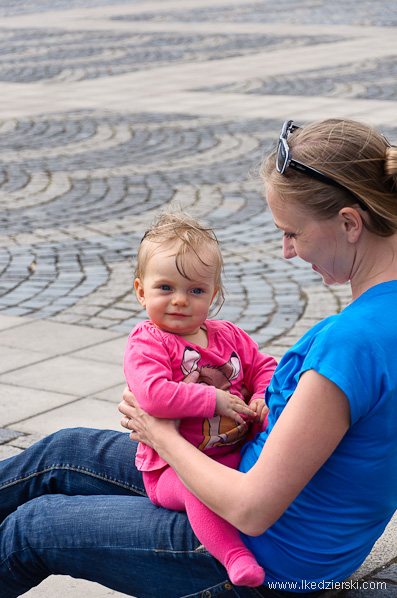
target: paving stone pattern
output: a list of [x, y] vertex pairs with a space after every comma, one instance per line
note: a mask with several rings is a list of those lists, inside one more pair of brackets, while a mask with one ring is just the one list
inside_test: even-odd
[[[351, 24], [369, 26], [396, 26], [397, 20], [394, 0], [385, 0], [374, 2], [366, 0], [358, 3], [357, 0], [335, 0], [331, 3], [324, 0], [304, 0], [298, 3], [293, 0], [280, 0], [276, 3], [267, 0], [259, 2], [242, 2], [233, 6], [233, 11], [227, 6], [206, 6], [193, 9], [172, 10], [157, 12], [149, 12], [143, 8], [137, 16], [117, 16], [112, 18], [122, 20], [151, 20], [191, 22], [209, 21], [234, 22], [248, 21], [261, 22], [285, 22], [297, 24]], [[0, 9], [0, 16], [9, 16], [75, 8], [143, 4], [138, 0], [33, 0], [27, 1], [3, 0]], [[150, 7], [154, 0], [145, 0], [145, 4]]]
[[[397, 143], [396, 94], [397, 16], [395, 1], [315, 0], [294, 1], [176, 0], [2, 0], [0, 10], [0, 343], [5, 352], [0, 373], [0, 458], [19, 453], [49, 431], [49, 422], [79, 422], [85, 412], [90, 425], [93, 412], [103, 412], [103, 427], [121, 395], [123, 344], [128, 333], [145, 315], [132, 293], [136, 256], [141, 237], [159, 210], [176, 205], [207, 221], [216, 230], [225, 258], [226, 303], [215, 317], [231, 320], [248, 332], [264, 350], [278, 357], [317, 321], [342, 309], [350, 300], [348, 286], [327, 287], [307, 263], [282, 259], [281, 238], [265, 205], [257, 172], [261, 158], [274, 146], [284, 119], [309, 120], [335, 115], [358, 117], [376, 124], [392, 143]], [[393, 547], [336, 594], [348, 598], [397, 598], [397, 553]], [[17, 412], [14, 401], [30, 389], [34, 396], [27, 415]], [[100, 587], [90, 583], [79, 595], [105, 597]], [[102, 370], [104, 382], [93, 390], [88, 383]], [[67, 381], [74, 378], [76, 363], [84, 373], [74, 386]], [[47, 596], [64, 594], [49, 581]], [[29, 592], [29, 598], [45, 596], [38, 590]], [[87, 390], [80, 392], [79, 385], [88, 382]]]
[[76, 33], [40, 30], [10, 31], [0, 41], [0, 81], [21, 82], [32, 82], [40, 80], [55, 81], [74, 81], [115, 75], [164, 66], [175, 63], [210, 60], [217, 60], [280, 48], [287, 48], [335, 42], [340, 38], [332, 36], [277, 36], [253, 34], [211, 35], [195, 35], [166, 33], [127, 34], [112, 32], [99, 32], [81, 31]]
[[186, 22], [196, 21], [245, 22], [282, 22], [296, 25], [301, 24], [329, 24], [336, 25], [345, 24], [372, 26], [396, 26], [397, 18], [394, 0], [377, 2], [349, 0], [334, 0], [330, 2], [326, 0], [320, 0], [315, 2], [308, 0], [298, 3], [293, 0], [280, 0], [276, 3], [267, 0], [260, 2], [243, 2], [234, 6], [232, 12], [228, 6], [197, 8], [192, 10], [174, 11], [155, 13], [143, 12], [136, 16], [116, 17], [114, 18], [133, 20], [179, 21]]
[[397, 596], [397, 559], [394, 560], [382, 567], [379, 571], [365, 577], [365, 579], [359, 582], [355, 581], [345, 583], [346, 588], [339, 593], [340, 598], [367, 598], [371, 597], [394, 598]]
[[349, 98], [395, 100], [397, 99], [397, 66], [395, 56], [379, 60], [375, 59], [336, 66], [321, 70], [304, 70], [291, 76], [270, 77], [266, 79], [259, 78], [227, 85], [214, 86], [202, 89], [202, 91], [222, 91], [230, 93], [240, 93], [266, 95], [285, 95], [341, 97]]
[[[140, 0], [30, 0], [26, 1], [22, 0], [2, 0], [0, 8], [0, 16], [11, 16], [45, 12], [49, 11], [70, 9], [71, 8], [76, 8], [114, 5], [139, 3]], [[150, 2], [154, 0], [146, 0], [146, 2]]]
[[[3, 208], [0, 218], [0, 314], [52, 317], [58, 321], [102, 327], [127, 332], [142, 314], [139, 305], [131, 301], [131, 284], [141, 232], [135, 232], [133, 223], [138, 216], [148, 225], [147, 215], [176, 200], [204, 216], [216, 229], [225, 252], [232, 251], [237, 237], [242, 248], [280, 238], [264, 206], [259, 182], [249, 177], [249, 171], [273, 142], [281, 124], [267, 121], [229, 122], [217, 118], [202, 120], [182, 115], [99, 115], [88, 112], [54, 115], [12, 123], [0, 136], [0, 158], [2, 181], [0, 192]], [[279, 257], [249, 259], [242, 264], [226, 263], [226, 276], [231, 281], [237, 281], [219, 317], [232, 319], [253, 334], [262, 345], [274, 337], [286, 332], [302, 314], [305, 305], [295, 271]], [[289, 272], [289, 281], [278, 281], [280, 269]], [[128, 273], [124, 285], [116, 282], [121, 272]], [[307, 280], [318, 282], [317, 275], [307, 273]], [[266, 295], [266, 310], [260, 302]], [[292, 289], [285, 295], [287, 283]]]

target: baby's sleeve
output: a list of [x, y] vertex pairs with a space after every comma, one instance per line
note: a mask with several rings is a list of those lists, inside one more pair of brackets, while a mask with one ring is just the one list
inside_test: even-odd
[[128, 339], [124, 359], [124, 374], [129, 388], [135, 396], [140, 406], [149, 413], [157, 417], [170, 418], [199, 417], [212, 417], [215, 411], [216, 395], [214, 388], [195, 384], [188, 384], [173, 381], [173, 370], [169, 353], [162, 337], [161, 331], [153, 327], [149, 328], [144, 323], [139, 325], [133, 330]]
[[241, 356], [244, 375], [244, 384], [252, 394], [251, 400], [255, 398], [264, 398], [265, 392], [269, 384], [277, 365], [276, 360], [269, 355], [260, 351], [256, 342], [243, 330], [233, 325], [236, 344], [238, 351]]

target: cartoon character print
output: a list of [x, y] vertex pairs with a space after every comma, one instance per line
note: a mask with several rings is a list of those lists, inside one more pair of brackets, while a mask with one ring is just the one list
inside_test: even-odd
[[[202, 356], [197, 350], [187, 346], [184, 351], [183, 360], [181, 367], [182, 371], [185, 376], [195, 370], [199, 371], [198, 383], [206, 385], [210, 385], [226, 391], [231, 387], [231, 381], [238, 378], [241, 368], [239, 357], [235, 352], [232, 353], [228, 362], [220, 366], [210, 365], [197, 366]], [[231, 418], [219, 415], [215, 415], [211, 418], [206, 418], [203, 423], [203, 439], [198, 448], [204, 450], [214, 447], [229, 445], [233, 445], [241, 441], [246, 435], [248, 431], [248, 424], [240, 425]]]

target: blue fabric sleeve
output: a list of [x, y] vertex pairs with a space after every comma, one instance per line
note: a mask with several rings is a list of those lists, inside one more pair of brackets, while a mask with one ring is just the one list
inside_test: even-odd
[[373, 336], [369, 338], [368, 329], [352, 334], [350, 325], [346, 327], [349, 319], [342, 316], [335, 320], [318, 334], [303, 363], [301, 373], [311, 368], [336, 384], [346, 395], [350, 404], [351, 416], [351, 424], [353, 425], [369, 412], [380, 395], [379, 390], [386, 391], [389, 379], [384, 354], [384, 349]]

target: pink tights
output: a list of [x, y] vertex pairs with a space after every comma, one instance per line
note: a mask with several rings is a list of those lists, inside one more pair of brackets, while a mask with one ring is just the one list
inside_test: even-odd
[[237, 529], [209, 509], [194, 496], [190, 491], [185, 488], [171, 467], [166, 467], [159, 477], [157, 472], [144, 472], [144, 482], [150, 498], [154, 504], [173, 510], [186, 512], [196, 536], [209, 552], [224, 565], [227, 570], [230, 580], [233, 584], [254, 587], [262, 584], [265, 576], [264, 571], [257, 562], [254, 556], [244, 544]]

